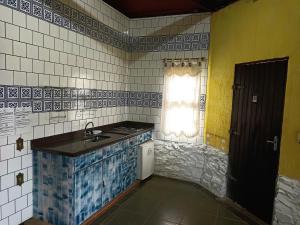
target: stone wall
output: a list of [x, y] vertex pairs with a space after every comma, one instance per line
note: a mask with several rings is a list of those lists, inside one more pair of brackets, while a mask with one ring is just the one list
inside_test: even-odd
[[155, 140], [155, 174], [159, 175], [193, 182], [199, 184], [219, 197], [224, 197], [226, 193], [226, 177], [228, 158], [226, 154], [221, 151], [205, 145], [201, 145], [185, 143], [181, 143], [158, 140]]
[[277, 195], [275, 199], [274, 214], [274, 220], [273, 225], [300, 225], [300, 181], [294, 180], [291, 179], [286, 177], [281, 176], [278, 178], [277, 189]]

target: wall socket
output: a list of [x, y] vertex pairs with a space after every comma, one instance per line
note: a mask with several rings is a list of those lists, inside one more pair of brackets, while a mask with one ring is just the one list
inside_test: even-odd
[[19, 173], [16, 177], [17, 181], [17, 185], [22, 186], [22, 185], [24, 182], [24, 174], [23, 173]]
[[23, 149], [24, 149], [24, 142], [22, 138], [20, 136], [16, 141], [16, 149], [20, 151]]

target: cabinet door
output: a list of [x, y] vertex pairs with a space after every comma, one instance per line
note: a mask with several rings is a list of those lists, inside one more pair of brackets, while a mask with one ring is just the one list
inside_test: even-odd
[[102, 204], [103, 206], [110, 202], [115, 197], [122, 192], [122, 180], [121, 167], [122, 159], [120, 151], [119, 153], [108, 158], [104, 160], [103, 161], [103, 179], [102, 200]]
[[100, 162], [94, 165], [94, 167], [93, 187], [94, 187], [93, 191], [93, 195], [94, 213], [102, 208], [102, 185], [103, 181], [102, 170], [102, 162]]
[[101, 162], [90, 166], [84, 169], [80, 170], [75, 173], [75, 203], [74, 207], [75, 215], [75, 223], [76, 225], [80, 224], [95, 212], [101, 208], [102, 206], [102, 166]]
[[124, 169], [123, 180], [123, 190], [129, 189], [127, 188], [134, 183], [137, 177], [136, 169], [137, 167], [137, 146], [132, 146], [127, 149], [126, 148], [127, 155], [126, 168]]

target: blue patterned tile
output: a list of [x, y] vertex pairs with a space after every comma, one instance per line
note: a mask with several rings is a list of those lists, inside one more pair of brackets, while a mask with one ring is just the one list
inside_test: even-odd
[[143, 103], [143, 106], [146, 107], [150, 107], [150, 100], [146, 99], [145, 99]]
[[26, 107], [32, 107], [31, 101], [21, 101], [20, 103], [20, 107], [28, 108]]
[[79, 99], [84, 99], [85, 95], [85, 90], [84, 89], [81, 89], [77, 90], [77, 95]]
[[103, 100], [98, 100], [98, 108], [102, 108], [103, 106]]
[[53, 97], [54, 99], [58, 99], [62, 98], [62, 90], [57, 88], [54, 88], [53, 91]]
[[0, 101], [0, 108], [5, 108], [5, 102], [4, 101]]
[[93, 25], [93, 19], [91, 17], [87, 16], [86, 19], [86, 25], [90, 27], [94, 26]]
[[139, 107], [143, 107], [143, 100], [137, 100], [136, 106], [137, 105]]
[[85, 105], [85, 101], [83, 100], [78, 100], [77, 103], [77, 108], [80, 109], [84, 109]]
[[78, 24], [77, 23], [72, 21], [71, 25], [71, 29], [76, 32], [78, 31]]
[[61, 111], [62, 109], [62, 102], [60, 101], [53, 101], [53, 110], [56, 111]]
[[42, 112], [43, 110], [43, 102], [41, 101], [33, 101], [32, 104], [32, 111], [35, 112]]
[[71, 109], [77, 109], [77, 101], [71, 101]]
[[72, 9], [71, 15], [72, 19], [76, 20], [77, 22], [78, 18], [78, 11], [76, 9]]
[[42, 13], [43, 15], [42, 8], [42, 7], [38, 5], [34, 4], [33, 5], [33, 16], [35, 16], [41, 18], [42, 18]]
[[84, 89], [84, 98], [86, 99], [90, 99], [91, 97], [91, 90], [87, 89]]
[[46, 99], [52, 99], [52, 88], [47, 88], [43, 89], [43, 98]]
[[44, 0], [44, 6], [49, 7], [47, 8], [52, 8], [52, 0]]
[[71, 8], [69, 6], [65, 5], [63, 5], [63, 14], [68, 17], [72, 16], [71, 15]]
[[54, 110], [53, 109], [53, 105], [52, 101], [44, 101], [44, 110], [45, 112], [50, 111]]
[[155, 100], [151, 100], [150, 103], [150, 107], [153, 107], [154, 108], [158, 107], [158, 102]]
[[53, 18], [53, 22], [58, 25], [61, 26], [62, 24], [62, 17], [58, 14], [54, 13]]
[[31, 5], [31, 2], [26, 0], [21, 0], [20, 3], [20, 10], [28, 14], [32, 13], [31, 12], [31, 7], [30, 9]]
[[205, 111], [206, 103], [206, 95], [205, 94], [201, 94], [200, 97], [200, 109], [201, 111]]
[[71, 89], [71, 98], [73, 99], [77, 99], [78, 95], [78, 90], [76, 89]]
[[70, 24], [71, 24], [69, 19], [67, 18], [63, 18], [62, 22], [63, 21], [62, 25], [63, 23], [63, 27], [70, 29]]
[[66, 110], [70, 110], [71, 108], [71, 101], [63, 101], [63, 108], [61, 109]]
[[19, 88], [17, 87], [7, 87], [7, 95], [8, 99], [18, 99], [19, 97]]
[[85, 109], [89, 109], [92, 108], [92, 102], [89, 100], [84, 100], [84, 107]]
[[71, 89], [67, 88], [65, 88], [64, 87], [62, 96], [65, 100], [67, 98], [71, 98]]
[[93, 25], [92, 25], [94, 29], [98, 30], [99, 28], [99, 22], [97, 20], [93, 19]]
[[7, 2], [6, 2], [8, 6], [16, 9], [18, 6], [18, 1], [16, 0], [7, 0]]
[[92, 34], [92, 30], [90, 28], [86, 27], [85, 29], [86, 33], [87, 36], [91, 36]]
[[32, 94], [34, 99], [41, 99], [42, 98], [42, 94], [43, 90], [42, 88], [33, 88], [32, 90]]
[[29, 87], [21, 87], [20, 90], [20, 96], [21, 94], [20, 98], [23, 99], [31, 99], [32, 95], [31, 94], [31, 88]]
[[52, 4], [53, 10], [55, 10], [57, 12], [62, 13], [63, 11], [63, 4], [60, 2], [56, 0], [53, 0]]
[[85, 28], [82, 24], [78, 24], [78, 29], [79, 33], [84, 34], [85, 34]]
[[47, 9], [44, 9], [44, 19], [49, 22], [52, 22], [52, 11]]
[[7, 107], [10, 108], [17, 108], [19, 106], [19, 102], [17, 101], [8, 101], [7, 103]]
[[153, 100], [157, 100], [158, 98], [158, 93], [152, 93], [150, 94], [151, 96], [152, 101]]
[[35, 2], [41, 4], [43, 4], [43, 0], [32, 0]]
[[1, 87], [0, 85], [0, 99], [4, 99], [5, 97], [5, 87]]

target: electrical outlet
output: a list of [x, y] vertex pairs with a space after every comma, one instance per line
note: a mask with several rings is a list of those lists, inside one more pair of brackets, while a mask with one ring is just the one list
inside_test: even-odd
[[24, 142], [22, 138], [20, 136], [16, 141], [16, 149], [20, 151], [23, 149], [24, 149]]
[[17, 181], [17, 185], [22, 186], [22, 185], [24, 182], [24, 174], [23, 173], [19, 173], [16, 177]]

